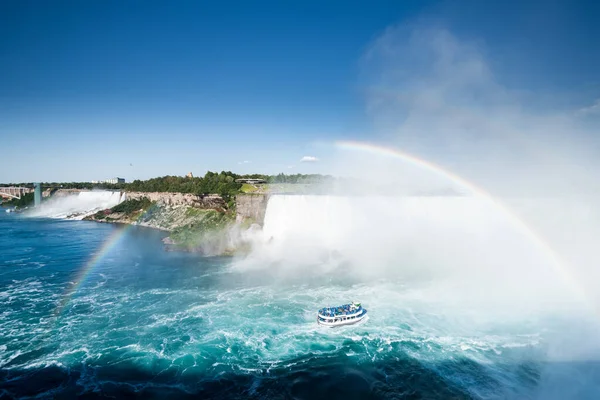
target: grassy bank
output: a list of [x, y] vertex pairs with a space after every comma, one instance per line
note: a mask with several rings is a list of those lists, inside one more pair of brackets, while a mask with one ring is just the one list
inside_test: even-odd
[[260, 191], [260, 186], [256, 185], [248, 184], [249, 183], [244, 183], [241, 188], [240, 191], [242, 193], [252, 193]]

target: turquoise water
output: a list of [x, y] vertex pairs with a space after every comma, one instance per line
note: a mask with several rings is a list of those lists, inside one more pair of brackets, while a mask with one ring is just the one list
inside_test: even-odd
[[[577, 355], [569, 349], [594, 338], [597, 331], [584, 319], [572, 316], [540, 315], [514, 318], [484, 314], [476, 308], [458, 308], [436, 300], [436, 288], [395, 279], [364, 282], [339, 274], [281, 276], [274, 271], [239, 269], [232, 258], [203, 258], [196, 255], [163, 251], [161, 240], [165, 233], [141, 228], [129, 228], [89, 222], [26, 218], [1, 212], [0, 223], [0, 397], [74, 398], [136, 397], [149, 398], [599, 398], [600, 371], [595, 354], [583, 349]], [[371, 316], [365, 324], [335, 329], [320, 328], [316, 323], [316, 310], [324, 306], [354, 300], [361, 301]], [[116, 232], [124, 233], [73, 292], [80, 271]]]

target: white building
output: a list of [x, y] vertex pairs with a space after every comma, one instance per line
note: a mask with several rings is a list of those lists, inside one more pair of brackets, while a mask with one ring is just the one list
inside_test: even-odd
[[111, 178], [106, 180], [99, 180], [101, 181], [93, 180], [90, 182], [93, 184], [101, 184], [106, 183], [110, 184], [125, 183], [125, 179], [124, 178], [120, 178], [116, 177], [115, 178]]

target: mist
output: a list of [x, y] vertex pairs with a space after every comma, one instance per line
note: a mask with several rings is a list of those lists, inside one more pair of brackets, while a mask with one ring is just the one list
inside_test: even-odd
[[462, 40], [446, 30], [414, 24], [390, 28], [371, 44], [363, 59], [363, 73], [367, 88], [367, 108], [378, 133], [371, 139], [384, 142], [438, 163], [484, 187], [494, 194], [502, 196], [552, 196], [570, 194], [599, 194], [599, 187], [596, 178], [598, 169], [597, 152], [600, 147], [589, 118], [594, 116], [576, 109], [543, 109], [544, 99], [522, 89], [505, 87], [499, 82], [485, 56], [493, 51], [478, 41]]
[[30, 217], [63, 218], [76, 219], [81, 219], [98, 211], [107, 209], [115, 206], [126, 198], [119, 192], [105, 191], [97, 190], [95, 191], [84, 191], [77, 193], [58, 196], [54, 196], [42, 202], [39, 207], [29, 210], [26, 215]]
[[[375, 139], [436, 163], [468, 180], [489, 193], [513, 212], [551, 247], [596, 309], [600, 304], [598, 293], [599, 272], [595, 261], [597, 253], [594, 238], [600, 234], [600, 213], [597, 205], [600, 198], [600, 160], [597, 155], [600, 148], [596, 133], [600, 116], [591, 105], [584, 105], [579, 109], [544, 109], [538, 104], [545, 104], [544, 99], [522, 89], [503, 86], [487, 59], [492, 50], [479, 41], [461, 39], [447, 30], [419, 23], [389, 28], [371, 44], [363, 60], [365, 78], [369, 83], [368, 110], [380, 133]], [[337, 170], [377, 180], [401, 176], [409, 186], [411, 182], [425, 182], [423, 173], [401, 163], [360, 160], [352, 159], [356, 155], [339, 154]]]
[[[600, 234], [600, 215], [595, 204], [600, 197], [596, 139], [590, 129], [590, 111], [543, 109], [536, 107], [535, 94], [501, 85], [485, 56], [489, 51], [482, 42], [458, 38], [447, 30], [417, 22], [389, 28], [370, 44], [361, 61], [362, 76], [367, 92], [366, 105], [374, 127], [368, 138], [371, 143], [398, 149], [432, 162], [470, 182], [487, 194], [485, 198], [456, 182], [398, 158], [364, 152], [335, 148], [330, 163], [334, 175], [355, 178], [349, 185], [343, 180], [330, 188], [330, 193], [343, 197], [345, 193], [360, 194], [361, 200], [341, 200], [334, 205], [326, 203], [312, 207], [303, 202], [272, 218], [280, 221], [275, 229], [267, 214], [264, 238], [290, 242], [278, 257], [290, 255], [291, 263], [318, 263], [329, 252], [341, 252], [340, 248], [348, 247], [343, 256], [364, 275], [366, 264], [370, 275], [378, 278], [398, 273], [417, 275], [462, 277], [467, 274], [478, 288], [484, 282], [506, 281], [506, 286], [498, 285], [508, 292], [518, 286], [529, 299], [549, 302], [563, 294], [568, 298], [583, 298], [594, 309], [600, 305], [596, 282], [600, 276], [595, 265], [594, 237]], [[419, 268], [415, 273], [405, 261], [403, 267], [385, 267], [412, 256]], [[518, 224], [524, 224], [529, 232], [553, 250], [549, 251], [524, 235]], [[424, 200], [403, 198], [428, 193]], [[312, 255], [310, 248], [321, 248], [317, 255]], [[378, 268], [371, 264], [378, 259], [383, 260]], [[300, 213], [295, 222], [289, 212]], [[513, 294], [503, 299], [519, 297]]]
[[423, 308], [446, 317], [445, 330], [464, 317], [470, 326], [461, 328], [475, 335], [492, 330], [500, 323], [531, 324], [553, 332], [544, 344], [547, 352], [538, 394], [542, 398], [590, 397], [598, 391], [593, 371], [598, 368], [576, 363], [596, 362], [599, 356], [600, 272], [597, 263], [597, 239], [600, 235], [600, 163], [597, 130], [598, 115], [593, 100], [579, 109], [543, 108], [535, 93], [503, 85], [488, 61], [489, 50], [483, 42], [460, 38], [447, 30], [419, 22], [390, 28], [370, 44], [361, 61], [368, 113], [373, 123], [373, 132], [354, 139], [400, 150], [429, 161], [469, 182], [477, 191], [399, 158], [374, 152], [352, 151], [334, 146], [329, 163], [333, 176], [352, 178], [332, 185], [329, 196], [273, 196], [270, 200], [262, 234], [250, 256], [236, 265], [243, 270], [257, 268], [284, 281], [318, 276], [322, 283], [348, 281], [358, 292], [363, 284], [372, 289], [365, 301], [376, 308], [397, 304]]

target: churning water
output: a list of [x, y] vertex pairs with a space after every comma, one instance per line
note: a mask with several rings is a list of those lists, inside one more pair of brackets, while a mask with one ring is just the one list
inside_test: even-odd
[[[598, 341], [597, 323], [575, 307], [560, 308], [544, 289], [556, 284], [542, 271], [546, 259], [517, 239], [508, 224], [471, 199], [407, 199], [390, 211], [388, 200], [299, 196], [271, 198], [262, 239], [257, 239], [256, 251], [244, 260], [164, 252], [159, 243], [164, 233], [133, 227], [126, 228], [90, 222], [24, 218], [2, 212], [0, 220], [0, 397], [93, 398], [136, 396], [143, 398], [554, 398], [597, 398], [600, 393], [600, 367], [597, 356], [582, 344]], [[371, 318], [364, 324], [333, 329], [321, 328], [315, 323], [317, 308], [353, 300], [362, 301]], [[517, 268], [505, 264], [523, 256], [535, 272]], [[513, 279], [492, 272], [502, 266]], [[498, 247], [482, 251], [480, 247], [495, 241]], [[522, 276], [526, 284], [511, 284]], [[534, 285], [536, 273], [544, 284]], [[529, 286], [531, 302], [523, 291]], [[386, 219], [383, 210], [395, 217]]]

